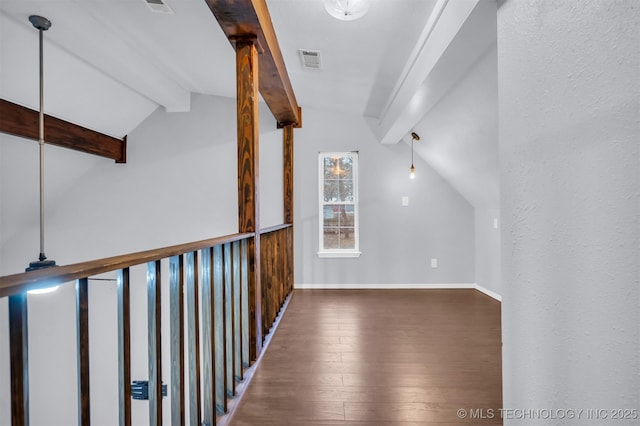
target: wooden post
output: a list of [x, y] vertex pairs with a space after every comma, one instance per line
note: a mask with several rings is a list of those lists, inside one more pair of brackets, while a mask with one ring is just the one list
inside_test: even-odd
[[[288, 124], [283, 127], [283, 169], [284, 219], [284, 223], [293, 225], [286, 232], [287, 237], [285, 241], [286, 245], [284, 260], [286, 287], [285, 297], [293, 288], [294, 275], [293, 240], [294, 208], [294, 147], [293, 124]], [[300, 110], [298, 115], [301, 116]]]
[[213, 278], [212, 282], [213, 292], [213, 314], [214, 325], [213, 334], [215, 351], [214, 352], [214, 365], [215, 377], [214, 390], [217, 412], [221, 415], [227, 413], [226, 382], [227, 377], [226, 372], [225, 309], [225, 299], [223, 245], [217, 245], [213, 247]]
[[88, 289], [88, 278], [83, 278], [76, 281], [76, 316], [77, 338], [77, 370], [78, 392], [78, 424], [84, 426], [90, 426], [90, 379], [89, 356], [89, 334]]
[[202, 419], [202, 424], [208, 426], [212, 426], [216, 424], [215, 392], [215, 368], [214, 364], [215, 356], [214, 329], [213, 258], [213, 248], [208, 248], [202, 250], [202, 322], [203, 357], [202, 364], [202, 374], [203, 378], [202, 393], [203, 408]]
[[11, 422], [12, 426], [27, 426], [29, 423], [29, 385], [28, 362], [28, 332], [27, 309], [27, 292], [9, 296], [8, 306], [9, 310], [10, 357], [11, 361], [10, 365], [11, 377]]
[[224, 267], [224, 293], [225, 297], [224, 301], [225, 325], [226, 363], [225, 369], [227, 374], [226, 381], [226, 387], [227, 397], [232, 398], [235, 394], [235, 382], [234, 378], [235, 366], [235, 346], [234, 331], [236, 327], [234, 304], [234, 285], [233, 276], [234, 267], [232, 253], [232, 243], [227, 243], [223, 245]]
[[293, 124], [288, 124], [283, 127], [283, 183], [284, 205], [284, 224], [293, 224], [293, 198], [293, 188], [294, 190], [293, 173], [294, 158], [293, 135]]
[[160, 261], [147, 262], [147, 285], [148, 307], [148, 357], [149, 363], [148, 368], [149, 378], [148, 385], [150, 426], [161, 426], [163, 422], [162, 417], [162, 395], [161, 340], [161, 265]]
[[129, 268], [119, 269], [117, 276], [117, 304], [118, 326], [118, 362], [119, 392], [119, 426], [131, 426], [131, 372], [130, 349], [130, 272]]
[[184, 255], [179, 255], [170, 257], [170, 275], [169, 279], [170, 295], [170, 342], [171, 364], [170, 374], [171, 378], [171, 426], [185, 426], [184, 379], [185, 364], [184, 356]]
[[190, 425], [201, 425], [201, 411], [200, 362], [200, 334], [199, 321], [200, 321], [198, 277], [198, 252], [191, 252], [186, 254], [186, 261], [187, 265], [186, 272], [188, 322], [189, 391]]
[[251, 359], [250, 356], [250, 327], [251, 329], [249, 310], [249, 286], [248, 247], [248, 239], [242, 239], [240, 247], [240, 253], [241, 289], [241, 314], [242, 321], [241, 325], [242, 353], [242, 368], [249, 368]]
[[233, 336], [234, 344], [234, 380], [240, 382], [244, 379], [242, 359], [243, 348], [242, 331], [243, 327], [242, 300], [243, 296], [242, 291], [241, 254], [241, 241], [236, 241], [232, 243], [233, 282], [233, 292], [234, 298], [233, 302], [234, 322]]
[[249, 277], [250, 350], [250, 360], [256, 360], [262, 349], [261, 281], [260, 280], [260, 258], [258, 164], [259, 160], [259, 119], [258, 112], [259, 108], [258, 81], [258, 57], [255, 38], [238, 38], [236, 42], [237, 114], [238, 160], [238, 188], [239, 232], [255, 232], [255, 237], [248, 243]]

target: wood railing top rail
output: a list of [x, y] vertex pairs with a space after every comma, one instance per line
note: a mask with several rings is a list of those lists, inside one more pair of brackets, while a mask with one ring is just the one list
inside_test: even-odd
[[84, 278], [133, 266], [211, 247], [218, 245], [253, 237], [256, 233], [241, 233], [161, 248], [73, 264], [49, 268], [0, 277], [0, 297], [4, 297], [34, 289], [53, 286], [77, 279]]
[[261, 235], [264, 234], [274, 232], [279, 230], [288, 228], [292, 226], [291, 224], [279, 224], [281, 225], [276, 225], [269, 227], [265, 228], [261, 228], [259, 232]]

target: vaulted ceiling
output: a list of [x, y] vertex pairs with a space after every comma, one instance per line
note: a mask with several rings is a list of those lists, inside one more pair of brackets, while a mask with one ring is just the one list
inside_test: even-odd
[[[365, 17], [345, 23], [326, 14], [322, 0], [266, 0], [298, 103], [304, 108], [330, 109], [367, 118], [375, 136], [382, 143], [408, 142], [410, 130], [420, 131], [422, 140], [415, 150], [474, 205], [497, 205], [497, 68], [495, 63], [496, 3], [492, 0], [373, 0]], [[204, 0], [166, 0], [174, 14], [153, 13], [144, 0], [1, 0], [0, 5], [0, 97], [37, 110], [38, 102], [38, 33], [27, 19], [32, 13], [50, 18], [53, 27], [45, 33], [45, 110], [49, 114], [119, 138], [127, 134], [160, 105], [168, 111], [189, 111], [191, 92], [231, 97], [235, 96], [235, 54]], [[321, 51], [321, 69], [303, 69], [298, 49]]]

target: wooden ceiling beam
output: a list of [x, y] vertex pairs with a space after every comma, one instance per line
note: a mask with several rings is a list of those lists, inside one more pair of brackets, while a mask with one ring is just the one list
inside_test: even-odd
[[[126, 136], [122, 139], [115, 138], [45, 114], [44, 121], [46, 143], [115, 160], [118, 163], [126, 163]], [[39, 112], [0, 98], [0, 132], [6, 133], [29, 139], [39, 140]]]
[[301, 125], [300, 109], [298, 105], [292, 88], [265, 0], [205, 0], [225, 34], [235, 49], [235, 40], [250, 37], [257, 39], [259, 72], [259, 91], [275, 118], [279, 126], [291, 124], [297, 126]]

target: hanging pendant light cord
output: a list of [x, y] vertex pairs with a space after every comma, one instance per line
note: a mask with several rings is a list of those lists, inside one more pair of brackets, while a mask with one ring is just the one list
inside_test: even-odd
[[416, 139], [412, 137], [411, 140], [411, 166], [413, 169], [413, 141]]

